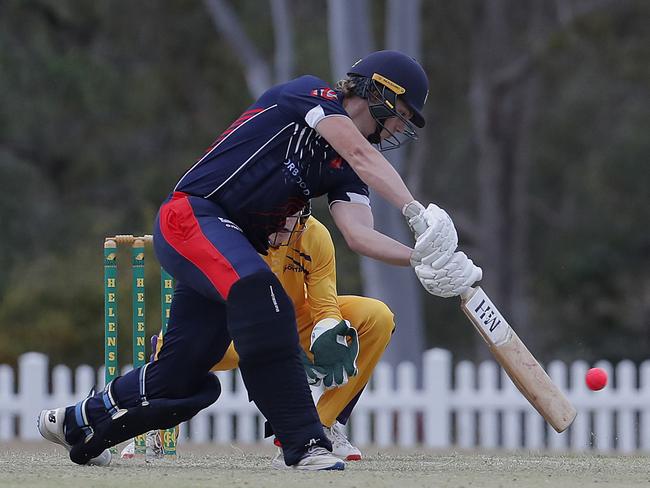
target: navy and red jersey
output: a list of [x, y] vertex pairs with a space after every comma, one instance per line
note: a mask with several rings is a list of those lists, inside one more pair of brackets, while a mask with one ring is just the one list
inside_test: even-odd
[[369, 204], [368, 189], [352, 169], [313, 128], [325, 117], [348, 116], [342, 104], [342, 97], [319, 78], [312, 76], [303, 76], [275, 87], [267, 91], [218, 137], [202, 157], [180, 179], [174, 190], [209, 199], [220, 205], [243, 231], [258, 251], [265, 252], [268, 246], [268, 235], [283, 227], [285, 218], [301, 209], [309, 199], [327, 194], [330, 205], [337, 200]]

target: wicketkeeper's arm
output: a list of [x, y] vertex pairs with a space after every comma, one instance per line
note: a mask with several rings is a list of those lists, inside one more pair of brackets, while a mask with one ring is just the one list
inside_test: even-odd
[[335, 251], [331, 236], [325, 227], [312, 221], [311, 225], [305, 232], [300, 242], [300, 250], [311, 257], [308, 272], [305, 276], [305, 285], [308, 304], [313, 322], [314, 323], [329, 317], [341, 322], [343, 318], [340, 312], [337, 297]]

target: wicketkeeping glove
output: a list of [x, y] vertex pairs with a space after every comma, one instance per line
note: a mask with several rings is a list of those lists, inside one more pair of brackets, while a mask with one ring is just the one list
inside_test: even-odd
[[150, 357], [150, 362], [154, 361], [156, 357], [157, 348], [159, 336], [160, 335], [156, 334], [151, 336], [150, 340], [152, 353]]
[[359, 343], [357, 331], [347, 320], [338, 321], [334, 319], [323, 319], [316, 324], [312, 332], [310, 350], [314, 355], [313, 369], [315, 375], [321, 378], [324, 385], [327, 389], [338, 387], [347, 383], [349, 377], [355, 376], [358, 372], [356, 361], [359, 353]]
[[311, 386], [320, 386], [322, 379], [324, 376], [321, 372], [317, 370], [312, 362], [311, 362], [302, 348], [300, 350], [302, 363], [307, 377], [308, 384]]

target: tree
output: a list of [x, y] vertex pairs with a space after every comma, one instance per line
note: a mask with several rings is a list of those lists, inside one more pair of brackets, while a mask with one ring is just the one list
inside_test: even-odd
[[[424, 348], [424, 337], [422, 307], [422, 289], [411, 268], [401, 268], [385, 264], [362, 256], [360, 262], [364, 295], [379, 299], [390, 307], [396, 317], [396, 330], [382, 360], [395, 365], [404, 360], [417, 360]], [[359, 0], [352, 2], [340, 0], [328, 0], [328, 21], [331, 65], [336, 79], [342, 78], [355, 61], [375, 50], [371, 28], [372, 14], [365, 0]], [[419, 58], [420, 26], [420, 2], [416, 0], [404, 2], [390, 0], [386, 5], [386, 26], [385, 40], [386, 48], [399, 50]], [[374, 224], [376, 229], [404, 243], [412, 243], [413, 237], [408, 230], [400, 213], [380, 197], [371, 193], [371, 204], [373, 208]], [[407, 173], [409, 156], [407, 147], [384, 153], [404, 178]]]
[[[270, 65], [259, 52], [245, 31], [238, 17], [226, 0], [205, 0], [205, 4], [217, 30], [226, 40], [230, 46], [237, 54], [244, 70], [249, 92], [253, 98], [257, 98], [265, 91], [273, 85]], [[286, 0], [270, 0], [274, 35], [275, 39], [275, 83], [286, 81], [292, 76], [294, 55], [293, 32], [290, 11]]]

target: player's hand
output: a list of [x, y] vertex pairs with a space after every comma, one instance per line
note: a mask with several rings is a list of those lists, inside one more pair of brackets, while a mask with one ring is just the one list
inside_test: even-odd
[[442, 225], [451, 225], [453, 228], [453, 223], [447, 212], [431, 202], [426, 208], [419, 202], [415, 200], [405, 205], [402, 209], [402, 213], [406, 219], [409, 226], [413, 232], [416, 239], [429, 227], [439, 227]]
[[150, 362], [153, 362], [156, 358], [156, 357], [159, 335], [157, 334], [151, 336], [150, 340], [152, 353], [150, 357]]
[[405, 206], [402, 211], [415, 235], [416, 241], [410, 262], [413, 267], [420, 265], [426, 258], [429, 264], [438, 260], [442, 265], [451, 257], [458, 244], [458, 236], [453, 222], [447, 213], [435, 204], [431, 204], [425, 209], [418, 201], [413, 201]]
[[433, 295], [445, 298], [461, 295], [468, 291], [471, 286], [482, 278], [482, 272], [481, 268], [475, 265], [464, 253], [459, 251], [454, 253], [452, 257], [445, 263], [439, 266], [435, 262], [431, 264], [422, 264], [415, 267], [415, 271], [418, 278], [426, 290]]
[[405, 205], [402, 209], [402, 213], [406, 219], [408, 224], [416, 239], [426, 229], [427, 225], [424, 216], [425, 209], [423, 205], [415, 199], [413, 201]]
[[356, 362], [359, 351], [359, 343], [357, 331], [346, 320], [338, 321], [334, 319], [323, 319], [316, 324], [312, 332], [310, 349], [314, 357], [313, 365], [316, 375], [322, 377], [322, 382], [327, 389], [343, 386], [348, 382], [348, 378], [356, 375], [358, 371]]
[[300, 348], [301, 359], [307, 378], [308, 384], [311, 386], [320, 386], [322, 379], [324, 376], [321, 372], [317, 370], [312, 362], [311, 362], [302, 348]]

